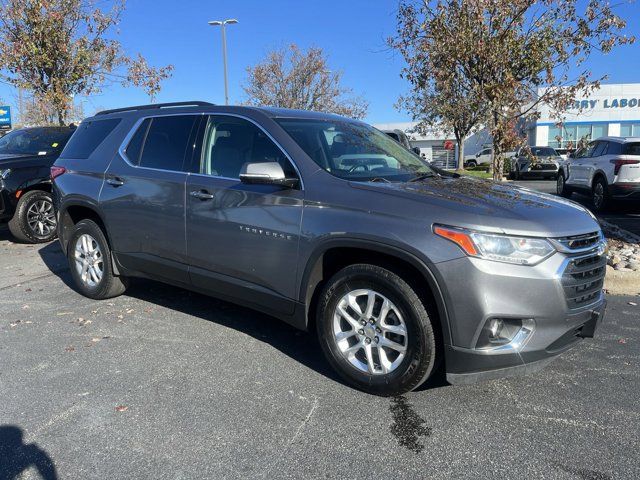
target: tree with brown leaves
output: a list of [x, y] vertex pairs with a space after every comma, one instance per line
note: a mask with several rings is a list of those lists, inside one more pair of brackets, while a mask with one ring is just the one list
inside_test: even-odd
[[36, 101], [53, 109], [57, 123], [64, 124], [73, 108], [73, 98], [78, 95], [88, 95], [97, 93], [107, 85], [116, 82], [141, 87], [153, 99], [159, 90], [162, 81], [171, 76], [172, 66], [157, 68], [150, 67], [143, 57], [131, 58], [124, 54], [122, 46], [114, 37], [113, 32], [125, 7], [124, 0], [117, 0], [107, 12], [98, 6], [106, 2], [95, 0], [0, 0], [0, 79], [29, 92]]
[[313, 47], [306, 51], [302, 51], [294, 44], [287, 49], [281, 49], [270, 52], [262, 62], [252, 67], [247, 68], [248, 79], [243, 88], [248, 98], [248, 105], [265, 106], [330, 112], [358, 119], [362, 118], [367, 114], [368, 103], [360, 97], [352, 97], [352, 90], [341, 85], [342, 73], [329, 70], [326, 57], [321, 48]]
[[[576, 0], [439, 0], [435, 2], [402, 0], [398, 16], [398, 35], [394, 42], [415, 49], [415, 59], [407, 58], [408, 69], [414, 69], [417, 77], [412, 83], [415, 92], [416, 88], [433, 92], [440, 103], [447, 100], [460, 101], [460, 96], [450, 96], [460, 81], [471, 94], [470, 100], [460, 102], [462, 113], [469, 106], [479, 109], [481, 123], [488, 127], [493, 137], [494, 179], [502, 179], [503, 154], [521, 140], [517, 127], [523, 121], [536, 119], [540, 104], [547, 104], [554, 116], [560, 116], [578, 93], [585, 95], [597, 88], [605, 77], [595, 78], [584, 63], [596, 52], [606, 54], [616, 46], [632, 43], [635, 38], [622, 35], [626, 22], [616, 15], [608, 2], [599, 0], [580, 1]], [[461, 113], [438, 111], [449, 126]], [[448, 40], [436, 43], [428, 39], [437, 35], [448, 36]], [[445, 86], [436, 89], [432, 86], [443, 79]], [[433, 32], [437, 27], [443, 32]]]

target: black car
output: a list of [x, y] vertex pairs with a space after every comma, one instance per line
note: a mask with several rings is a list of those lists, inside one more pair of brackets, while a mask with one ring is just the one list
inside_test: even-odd
[[51, 194], [50, 168], [59, 155], [74, 131], [75, 127], [38, 127], [15, 130], [0, 138], [0, 222], [8, 221], [10, 231], [16, 239], [24, 242], [39, 243], [51, 241], [56, 237], [56, 221]]

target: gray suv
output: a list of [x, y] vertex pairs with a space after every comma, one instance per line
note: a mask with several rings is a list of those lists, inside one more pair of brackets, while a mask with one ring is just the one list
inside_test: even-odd
[[383, 133], [363, 123], [330, 114], [267, 108], [221, 106], [195, 102], [135, 107], [102, 112], [82, 123], [52, 168], [59, 238], [79, 292], [96, 300], [122, 295], [131, 277], [146, 277], [207, 294], [269, 313], [301, 329], [315, 331], [328, 361], [349, 384], [373, 394], [394, 395], [417, 388], [437, 371], [444, 372], [451, 383], [463, 383], [537, 370], [585, 337], [592, 337], [604, 314], [605, 243], [599, 226], [590, 212], [570, 201], [519, 188], [438, 171]]

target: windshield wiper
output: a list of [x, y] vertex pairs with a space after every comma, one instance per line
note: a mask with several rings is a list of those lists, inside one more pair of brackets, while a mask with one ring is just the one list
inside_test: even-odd
[[368, 181], [373, 182], [382, 182], [391, 183], [390, 180], [387, 179], [382, 177], [375, 177], [371, 179]]
[[434, 177], [435, 175], [434, 173], [428, 172], [430, 173], [425, 173], [419, 174], [407, 181], [411, 182], [414, 182], [424, 180], [424, 179]]

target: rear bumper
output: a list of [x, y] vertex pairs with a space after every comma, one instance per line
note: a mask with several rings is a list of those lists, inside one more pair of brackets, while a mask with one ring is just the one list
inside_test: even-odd
[[614, 183], [609, 185], [608, 189], [610, 194], [612, 198], [621, 199], [640, 200], [640, 183]]

